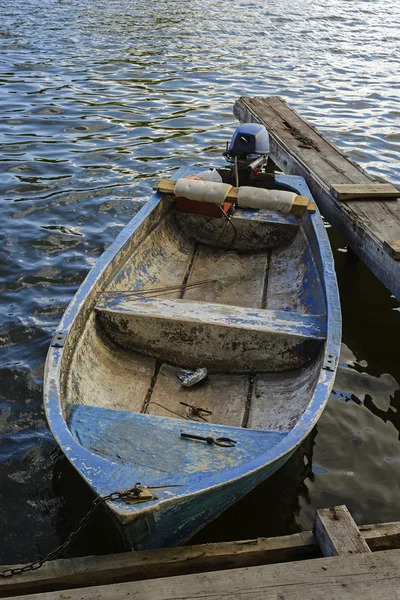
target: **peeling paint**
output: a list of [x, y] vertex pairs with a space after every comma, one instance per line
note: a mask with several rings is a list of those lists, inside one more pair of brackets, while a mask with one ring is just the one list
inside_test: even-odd
[[[140, 320], [132, 330], [131, 314], [122, 314], [116, 326], [133, 339], [122, 349], [121, 340], [111, 339], [109, 324], [95, 315], [94, 306], [100, 307], [99, 291], [153, 289], [194, 280], [211, 255], [198, 249], [214, 245], [220, 233], [210, 220], [195, 228], [196, 218], [175, 214], [171, 202], [156, 194], [126, 227], [98, 261], [69, 306], [57, 330], [65, 335], [65, 347], [49, 349], [45, 375], [45, 408], [50, 427], [64, 453], [97, 494], [103, 495], [141, 483], [165, 486], [157, 489], [157, 500], [129, 506], [120, 501], [109, 503], [110, 510], [133, 548], [159, 547], [184, 542], [206, 523], [272, 473], [287, 460], [316, 423], [328, 399], [336, 371], [341, 329], [340, 308], [331, 252], [320, 214], [306, 214], [302, 219], [265, 212], [243, 211], [234, 216], [238, 235], [233, 249], [249, 263], [248, 287], [232, 286], [232, 304], [219, 312], [216, 305], [205, 306], [183, 324], [169, 310], [169, 330], [154, 359], [154, 346], [161, 338], [160, 322], [154, 330], [155, 316], [145, 319], [143, 302]], [[233, 425], [185, 420], [178, 415], [162, 416], [151, 414], [151, 400], [162, 399], [160, 388], [162, 381], [171, 388], [169, 408], [175, 409], [179, 399], [171, 366], [158, 363], [191, 360], [200, 357], [211, 356], [211, 370], [223, 369], [222, 373], [211, 373], [205, 397], [215, 406], [220, 396], [235, 380], [236, 408], [230, 415]], [[180, 439], [177, 433], [182, 429], [217, 434], [223, 431], [238, 442], [237, 447], [225, 449]], [[186, 308], [205, 301], [229, 305], [229, 293], [225, 289], [223, 302], [208, 289], [187, 300]], [[311, 195], [302, 178], [279, 175], [276, 180], [303, 195]], [[169, 295], [176, 307], [184, 305], [179, 291]], [[241, 427], [248, 396], [250, 400], [247, 429]], [[253, 258], [260, 252], [261, 270], [252, 270]], [[321, 368], [328, 354], [332, 357], [332, 371]], [[167, 449], [179, 448], [176, 457], [167, 461]], [[141, 346], [137, 340], [148, 341], [153, 334], [152, 348]], [[184, 350], [173, 358], [175, 349], [185, 342]], [[287, 372], [268, 372], [283, 365]], [[117, 427], [125, 419], [126, 429]], [[242, 367], [248, 375], [237, 374]], [[228, 237], [221, 245], [229, 247]], [[140, 461], [138, 448], [144, 449]], [[251, 367], [260, 373], [250, 373]], [[201, 387], [194, 394], [201, 395]]]

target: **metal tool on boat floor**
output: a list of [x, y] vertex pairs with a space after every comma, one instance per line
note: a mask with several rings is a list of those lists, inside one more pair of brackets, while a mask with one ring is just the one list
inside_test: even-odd
[[182, 369], [177, 371], [176, 374], [181, 383], [183, 387], [191, 387], [203, 381], [207, 378], [208, 374], [207, 368], [203, 367], [194, 370], [188, 370]]
[[180, 402], [180, 405], [182, 405], [188, 408], [191, 415], [196, 416], [204, 420], [206, 418], [202, 415], [208, 416], [212, 415], [212, 411], [209, 410], [195, 405], [193, 404], [189, 404], [184, 402]]
[[203, 436], [181, 432], [181, 437], [187, 439], [191, 439], [199, 441], [204, 441], [210, 445], [214, 444], [218, 446], [225, 447], [234, 447], [237, 442], [236, 441], [226, 437], [221, 437], [215, 438], [211, 436]]

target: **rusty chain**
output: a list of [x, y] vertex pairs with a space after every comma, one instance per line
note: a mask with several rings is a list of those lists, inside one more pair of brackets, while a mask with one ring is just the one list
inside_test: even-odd
[[45, 563], [58, 557], [72, 542], [84, 528], [99, 505], [107, 501], [118, 500], [137, 499], [143, 488], [139, 482], [130, 490], [113, 492], [105, 496], [99, 496], [94, 499], [89, 509], [79, 523], [77, 527], [67, 538], [62, 544], [45, 556], [45, 558], [41, 559], [20, 567], [11, 567], [0, 572], [0, 577], [5, 578], [31, 571], [39, 569]]

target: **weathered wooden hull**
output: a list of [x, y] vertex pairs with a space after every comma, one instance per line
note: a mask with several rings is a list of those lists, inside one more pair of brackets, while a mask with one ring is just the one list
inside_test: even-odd
[[117, 525], [129, 546], [135, 550], [141, 550], [183, 545], [206, 524], [214, 520], [228, 508], [245, 496], [259, 484], [267, 479], [281, 467], [292, 455], [295, 450], [293, 449], [281, 458], [267, 465], [262, 469], [250, 474], [244, 475], [239, 479], [225, 485], [185, 499], [183, 501], [171, 504], [158, 513], [146, 515], [123, 526], [117, 520]]
[[[287, 460], [315, 425], [330, 394], [337, 365], [341, 330], [339, 302], [330, 246], [319, 213], [305, 215], [300, 221], [273, 213], [238, 211], [234, 218], [235, 236], [234, 247], [246, 276], [226, 286], [184, 286], [219, 273], [221, 256], [230, 245], [226, 238], [220, 242], [223, 220], [203, 217], [196, 229], [196, 217], [173, 212], [170, 201], [157, 193], [128, 225], [98, 261], [68, 307], [49, 350], [45, 376], [45, 408], [50, 427], [63, 452], [96, 493], [102, 496], [132, 488], [139, 481], [153, 491], [153, 500], [129, 505], [118, 499], [107, 504], [129, 545], [134, 549], [160, 547], [182, 543], [270, 475]], [[210, 371], [207, 385], [189, 390], [182, 388], [175, 374], [176, 366], [199, 366], [206, 362]], [[225, 448], [181, 438], [180, 432], [235, 439], [235, 448]], [[304, 195], [310, 194], [301, 178], [278, 175], [277, 182]], [[173, 283], [179, 291], [169, 300], [159, 300], [157, 293]], [[208, 408], [207, 417], [194, 417], [181, 407]], [[125, 295], [150, 290], [155, 298], [130, 299]]]

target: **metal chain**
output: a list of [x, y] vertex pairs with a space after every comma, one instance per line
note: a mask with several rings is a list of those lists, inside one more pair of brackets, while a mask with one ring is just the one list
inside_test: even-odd
[[45, 563], [58, 557], [72, 542], [84, 528], [99, 505], [110, 500], [123, 500], [137, 498], [143, 487], [140, 483], [136, 483], [133, 489], [120, 492], [114, 492], [104, 496], [99, 496], [94, 499], [89, 509], [79, 523], [76, 529], [72, 532], [70, 534], [65, 541], [54, 550], [49, 553], [46, 557], [28, 564], [21, 567], [9, 568], [0, 572], [0, 577], [6, 578], [18, 574], [38, 569]]

